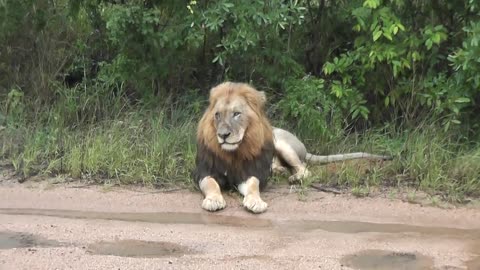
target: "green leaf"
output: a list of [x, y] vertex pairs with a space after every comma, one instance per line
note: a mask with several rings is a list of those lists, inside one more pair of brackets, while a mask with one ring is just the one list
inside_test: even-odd
[[414, 51], [412, 54], [412, 57], [413, 61], [417, 61], [421, 59], [421, 57], [418, 51]]
[[441, 36], [440, 33], [436, 33], [432, 36], [432, 40], [435, 44], [439, 44], [441, 40]]
[[323, 68], [323, 71], [325, 75], [329, 75], [333, 73], [335, 70], [335, 64], [334, 64], [330, 62], [326, 62]]
[[469, 103], [470, 101], [470, 99], [466, 97], [460, 97], [462, 98], [457, 98], [455, 101], [455, 103]]
[[369, 112], [368, 108], [367, 108], [363, 106], [359, 108], [362, 110], [360, 110], [360, 114], [361, 114], [363, 118], [367, 120], [368, 118]]
[[334, 93], [337, 98], [341, 98], [342, 97], [344, 93], [343, 89], [340, 84], [336, 83], [335, 83], [333, 84], [332, 85], [332, 93]]
[[430, 50], [432, 48], [433, 44], [433, 43], [431, 39], [427, 39], [425, 42], [425, 44], [428, 50]]
[[386, 32], [383, 32], [383, 36], [387, 38], [388, 40], [392, 41], [393, 39], [390, 33]]
[[359, 112], [360, 112], [358, 108], [354, 110], [351, 117], [353, 118], [351, 119], [354, 119], [358, 116]]
[[451, 120], [452, 123], [457, 124], [461, 124], [461, 121], [457, 120], [458, 119], [455, 119]]
[[376, 31], [373, 33], [373, 41], [374, 41], [378, 40], [381, 36], [382, 35], [382, 31], [380, 30]]
[[365, 2], [364, 0], [363, 6], [366, 7], [373, 9], [376, 9], [380, 4], [380, 0], [366, 0]]

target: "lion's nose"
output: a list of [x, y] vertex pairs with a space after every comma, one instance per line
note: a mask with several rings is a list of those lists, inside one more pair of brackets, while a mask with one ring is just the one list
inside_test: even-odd
[[222, 133], [218, 133], [217, 135], [224, 140], [228, 138], [231, 134], [231, 132], [224, 132]]

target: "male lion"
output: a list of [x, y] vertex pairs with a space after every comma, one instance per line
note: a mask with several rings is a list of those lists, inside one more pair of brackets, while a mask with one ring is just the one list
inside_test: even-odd
[[319, 156], [308, 153], [304, 145], [297, 137], [285, 130], [272, 127], [264, 111], [266, 99], [264, 92], [258, 91], [248, 84], [242, 83], [225, 82], [211, 89], [209, 100], [209, 105], [199, 123], [197, 133], [197, 144], [196, 167], [193, 173], [194, 180], [205, 197], [202, 203], [202, 208], [209, 211], [214, 211], [222, 209], [227, 205], [220, 190], [235, 187], [244, 196], [243, 205], [253, 213], [261, 213], [266, 211], [268, 205], [260, 198], [260, 193], [265, 187], [272, 170], [277, 171], [291, 170], [294, 174], [288, 179], [292, 182], [311, 175], [304, 164], [308, 161], [315, 163], [324, 163], [357, 158], [376, 158], [385, 159], [389, 157], [373, 155], [366, 153], [354, 153], [341, 155]]

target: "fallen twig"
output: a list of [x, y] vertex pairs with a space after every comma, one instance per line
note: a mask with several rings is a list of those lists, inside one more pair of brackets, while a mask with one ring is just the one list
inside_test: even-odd
[[331, 193], [338, 194], [342, 194], [343, 192], [337, 189], [331, 187], [327, 187], [323, 185], [319, 184], [311, 184], [311, 188], [312, 187], [320, 191]]

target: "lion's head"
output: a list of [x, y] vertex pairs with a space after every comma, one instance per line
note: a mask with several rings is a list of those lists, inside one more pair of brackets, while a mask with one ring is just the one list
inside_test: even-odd
[[264, 92], [258, 91], [249, 85], [244, 83], [225, 82], [211, 89], [208, 107], [199, 123], [197, 135], [198, 140], [212, 151], [218, 156], [227, 161], [232, 160], [236, 158], [251, 159], [259, 155], [264, 144], [268, 142], [272, 142], [272, 129], [264, 112], [264, 107], [266, 100]]

